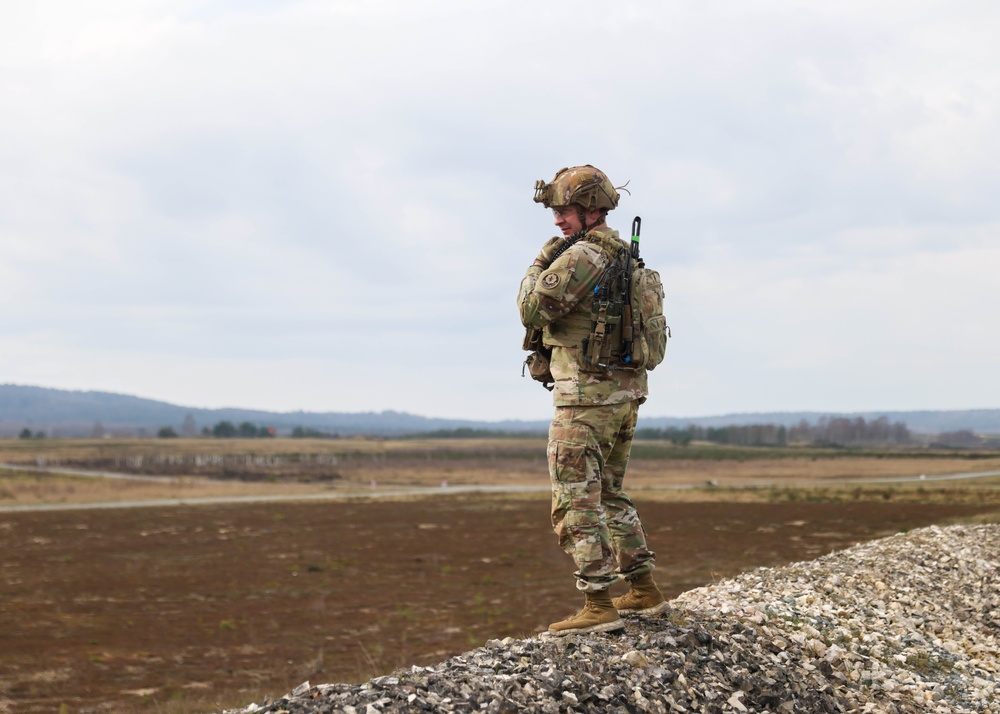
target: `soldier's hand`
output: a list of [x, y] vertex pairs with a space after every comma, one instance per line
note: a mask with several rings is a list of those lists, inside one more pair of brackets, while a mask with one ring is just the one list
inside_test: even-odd
[[535, 260], [534, 264], [544, 269], [548, 268], [552, 262], [554, 253], [560, 248], [566, 239], [557, 236], [550, 239], [545, 243]]

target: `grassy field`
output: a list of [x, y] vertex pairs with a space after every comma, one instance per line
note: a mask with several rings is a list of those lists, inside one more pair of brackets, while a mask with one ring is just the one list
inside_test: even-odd
[[[499, 494], [456, 493], [452, 485], [546, 486], [544, 441], [204, 440], [0, 441], [0, 484], [0, 712], [208, 712], [279, 696], [301, 682], [360, 681], [405, 665], [434, 663], [498, 637], [530, 635], [578, 607], [569, 562], [550, 531], [545, 490]], [[760, 566], [782, 565], [910, 528], [964, 519], [997, 520], [1000, 512], [1000, 477], [935, 480], [939, 476], [1000, 470], [1000, 454], [915, 451], [889, 453], [806, 450], [753, 450], [638, 442], [627, 480], [659, 558], [656, 578], [670, 595]], [[10, 508], [183, 499], [286, 495], [332, 497], [324, 502], [225, 503], [48, 511], [15, 511]], [[38, 467], [136, 474], [145, 480], [38, 472]], [[420, 495], [374, 497], [405, 488], [422, 490]]]
[[[252, 440], [181, 439], [81, 440], [0, 440], [0, 463], [35, 469], [102, 471], [164, 478], [147, 482], [60, 476], [32, 471], [0, 470], [0, 504], [212, 496], [290, 493], [315, 494], [407, 486], [470, 485], [544, 485], [548, 482], [544, 439], [379, 440], [373, 439], [313, 440], [268, 439]], [[636, 441], [629, 469], [629, 483], [631, 490], [705, 486], [764, 488], [824, 485], [835, 488], [874, 485], [883, 479], [928, 477], [928, 487], [936, 476], [973, 472], [1000, 471], [1000, 452], [911, 450], [881, 451], [752, 448], [708, 445], [677, 446], [666, 442]], [[991, 487], [989, 482], [969, 481], [963, 485]]]

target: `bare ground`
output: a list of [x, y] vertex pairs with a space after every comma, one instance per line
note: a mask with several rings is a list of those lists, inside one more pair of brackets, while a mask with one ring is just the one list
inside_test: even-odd
[[[302, 681], [361, 681], [400, 666], [436, 662], [496, 637], [530, 635], [579, 606], [569, 563], [549, 529], [546, 495], [461, 496], [442, 491], [433, 497], [386, 500], [8, 513], [0, 512], [0, 712], [210, 712], [282, 694]], [[750, 568], [802, 560], [896, 531], [996, 511], [1000, 504], [999, 478], [957, 483], [877, 484], [879, 478], [1000, 470], [997, 454], [920, 455], [873, 459], [870, 455], [743, 452], [724, 454], [638, 443], [628, 477], [658, 558], [657, 578], [670, 596]], [[377, 494], [394, 487], [476, 484], [544, 486], [547, 482], [543, 440], [388, 442], [373, 440], [305, 441], [113, 441], [0, 442], [0, 462], [36, 467], [101, 469], [164, 477], [145, 481], [44, 474], [16, 468], [0, 470], [0, 507], [250, 495]], [[702, 484], [703, 488], [672, 490], [683, 484]]]
[[[496, 637], [529, 635], [577, 608], [580, 598], [573, 588], [570, 563], [548, 528], [547, 498], [536, 495], [519, 497], [447, 497], [378, 501], [0, 514], [0, 711], [32, 712], [123, 711], [210, 711], [282, 694], [302, 681], [360, 681], [400, 666], [435, 662]], [[995, 510], [995, 503], [917, 503], [866, 497], [846, 502], [733, 503], [729, 502], [669, 502], [639, 498], [640, 509], [658, 559], [657, 579], [670, 595], [755, 567], [811, 559], [823, 553], [901, 530]]]

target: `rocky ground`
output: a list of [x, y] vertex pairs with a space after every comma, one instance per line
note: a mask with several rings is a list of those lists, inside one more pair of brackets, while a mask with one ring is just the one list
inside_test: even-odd
[[467, 712], [770, 712], [774, 714], [829, 712], [970, 712], [998, 714], [1000, 652], [1000, 525], [927, 527], [785, 567], [753, 570], [736, 578], [686, 592], [671, 602], [672, 608], [658, 619], [628, 618], [626, 631], [607, 635], [493, 640], [483, 647], [428, 667], [411, 667], [358, 685], [305, 683], [277, 701], [264, 701], [226, 714], [290, 713]]

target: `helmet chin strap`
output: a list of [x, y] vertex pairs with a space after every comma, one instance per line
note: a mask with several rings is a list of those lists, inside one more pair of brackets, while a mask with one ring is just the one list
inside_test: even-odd
[[585, 233], [589, 231], [603, 222], [602, 217], [599, 213], [598, 219], [594, 223], [587, 225], [586, 219], [584, 211], [580, 210], [578, 213], [580, 223], [582, 227], [581, 233]]

